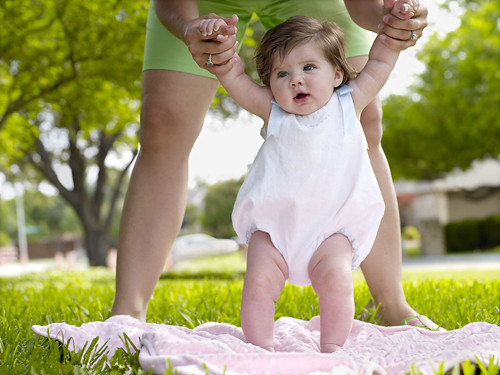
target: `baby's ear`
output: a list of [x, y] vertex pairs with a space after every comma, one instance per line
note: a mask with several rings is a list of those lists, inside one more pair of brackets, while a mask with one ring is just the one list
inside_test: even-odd
[[344, 71], [341, 67], [337, 67], [335, 71], [334, 82], [334, 87], [336, 88], [342, 84], [344, 80]]

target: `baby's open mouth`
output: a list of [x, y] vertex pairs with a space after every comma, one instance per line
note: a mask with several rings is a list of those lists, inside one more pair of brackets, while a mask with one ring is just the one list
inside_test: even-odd
[[298, 93], [295, 97], [295, 99], [299, 99], [299, 100], [304, 98], [308, 96], [308, 94], [304, 93]]

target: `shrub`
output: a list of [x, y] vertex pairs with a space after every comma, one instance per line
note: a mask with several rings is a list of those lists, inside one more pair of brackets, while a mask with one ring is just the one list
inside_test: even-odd
[[421, 239], [421, 235], [417, 228], [415, 226], [407, 225], [409, 226], [405, 226], [402, 231], [402, 238], [406, 240], [419, 240]]
[[484, 249], [488, 249], [500, 245], [500, 216], [495, 216], [480, 220], [467, 220], [450, 223], [445, 226], [445, 231], [447, 251], [448, 253], [470, 251]]
[[483, 242], [482, 244], [482, 248], [491, 248], [500, 245], [500, 216], [493, 216], [495, 217], [490, 217], [483, 221], [481, 226], [482, 238]]

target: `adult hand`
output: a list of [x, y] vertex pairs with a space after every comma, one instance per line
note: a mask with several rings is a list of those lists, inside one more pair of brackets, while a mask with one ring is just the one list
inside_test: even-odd
[[402, 18], [390, 13], [396, 2], [395, 0], [384, 0], [384, 6], [388, 13], [383, 16], [383, 22], [379, 26], [379, 31], [389, 37], [384, 39], [384, 43], [389, 47], [398, 50], [403, 50], [415, 45], [417, 41], [421, 36], [424, 28], [428, 26], [427, 17], [428, 11], [426, 6], [424, 4], [420, 3], [417, 9], [413, 12], [413, 16], [408, 19]]
[[[238, 23], [238, 18], [235, 14], [229, 18], [224, 18], [212, 13], [198, 18], [189, 23], [184, 34], [184, 39], [193, 58], [200, 67], [207, 69], [209, 58], [214, 66], [225, 64], [235, 53], [237, 48], [236, 35], [237, 30], [235, 25]], [[207, 23], [211, 25], [218, 30], [209, 34], [205, 32]]]

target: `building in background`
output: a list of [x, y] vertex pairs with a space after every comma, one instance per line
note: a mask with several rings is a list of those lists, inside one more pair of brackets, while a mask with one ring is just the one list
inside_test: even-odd
[[500, 160], [488, 159], [474, 162], [472, 167], [464, 172], [454, 172], [441, 179], [430, 182], [419, 182], [399, 181], [395, 183], [400, 209], [402, 226], [413, 225], [421, 232], [421, 255], [442, 255], [446, 253], [445, 225], [453, 222], [471, 219], [483, 219], [493, 216], [500, 215]]

